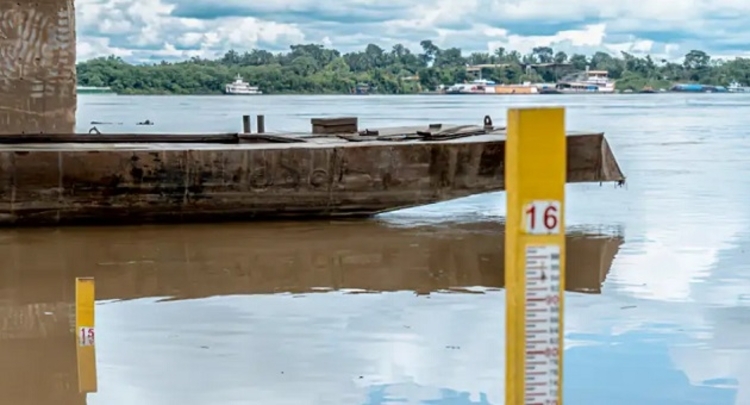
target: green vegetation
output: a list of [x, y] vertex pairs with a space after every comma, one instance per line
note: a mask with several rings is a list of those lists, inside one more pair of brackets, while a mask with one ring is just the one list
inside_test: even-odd
[[194, 59], [175, 63], [164, 62], [151, 65], [132, 65], [116, 57], [102, 57], [79, 63], [77, 67], [79, 86], [108, 86], [120, 94], [218, 94], [239, 72], [247, 82], [258, 86], [266, 94], [291, 93], [348, 93], [359, 84], [368, 85], [378, 93], [391, 94], [404, 94], [435, 89], [439, 84], [448, 85], [476, 78], [472, 72], [467, 72], [466, 65], [494, 64], [499, 66], [482, 69], [482, 77], [500, 83], [553, 82], [574, 71], [584, 70], [587, 65], [592, 69], [607, 70], [612, 78], [617, 79], [617, 89], [639, 90], [646, 86], [656, 89], [669, 87], [673, 82], [695, 82], [712, 85], [727, 85], [734, 80], [744, 85], [750, 83], [750, 59], [715, 60], [703, 51], [693, 50], [686, 54], [682, 63], [655, 61], [649, 56], [642, 58], [623, 52], [619, 58], [600, 51], [590, 57], [578, 54], [568, 55], [548, 47], [539, 47], [526, 55], [500, 48], [493, 53], [473, 53], [467, 56], [457, 48], [440, 49], [429, 40], [421, 41], [421, 52], [414, 53], [402, 45], [395, 45], [388, 51], [371, 43], [362, 51], [342, 54], [338, 51], [314, 44], [294, 45], [289, 52], [276, 54], [263, 50], [254, 50], [241, 54], [231, 49], [218, 60]]

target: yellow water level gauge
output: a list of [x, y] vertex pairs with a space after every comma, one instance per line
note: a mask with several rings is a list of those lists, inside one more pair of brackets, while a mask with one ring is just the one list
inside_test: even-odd
[[507, 206], [505, 275], [506, 279], [506, 405], [562, 405], [563, 306], [565, 241], [564, 202], [567, 163], [564, 112], [562, 108], [509, 109], [508, 118], [508, 137], [506, 143], [506, 170], [505, 175]]

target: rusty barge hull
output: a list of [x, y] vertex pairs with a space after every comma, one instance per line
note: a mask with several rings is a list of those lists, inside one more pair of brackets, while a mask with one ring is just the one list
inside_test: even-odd
[[[389, 130], [380, 130], [380, 137], [285, 134], [155, 135], [38, 135], [5, 136], [0, 142], [0, 226], [123, 223], [180, 222], [290, 218], [359, 217], [504, 189], [505, 133], [501, 130], [470, 136], [437, 140], [384, 137]], [[624, 177], [602, 133], [568, 133], [568, 182], [623, 182]], [[403, 127], [390, 133], [405, 133]], [[72, 137], [78, 142], [61, 142]]]

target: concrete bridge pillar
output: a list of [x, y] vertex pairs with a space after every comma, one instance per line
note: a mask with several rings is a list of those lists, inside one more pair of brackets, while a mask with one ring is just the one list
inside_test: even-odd
[[0, 134], [41, 133], [74, 133], [76, 106], [76, 44], [74, 0], [0, 0]]

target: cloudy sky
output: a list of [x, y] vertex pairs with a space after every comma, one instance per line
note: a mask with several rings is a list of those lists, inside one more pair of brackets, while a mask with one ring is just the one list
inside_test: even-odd
[[661, 57], [678, 58], [691, 49], [703, 49], [716, 56], [750, 55], [750, 26], [746, 25], [750, 0], [627, 0], [615, 1], [565, 0], [283, 0], [265, 1], [231, 0], [76, 0], [78, 33], [78, 59], [83, 60], [98, 56], [114, 54], [131, 61], [168, 60], [200, 56], [214, 56], [229, 49], [244, 50], [255, 48], [283, 50], [296, 43], [321, 43], [342, 50], [358, 49], [371, 42], [387, 47], [399, 42], [417, 50], [420, 39], [431, 39], [442, 47], [457, 46], [466, 51], [489, 51], [500, 46], [525, 52], [536, 46], [549, 45], [560, 51], [591, 53], [598, 50], [656, 54]]

